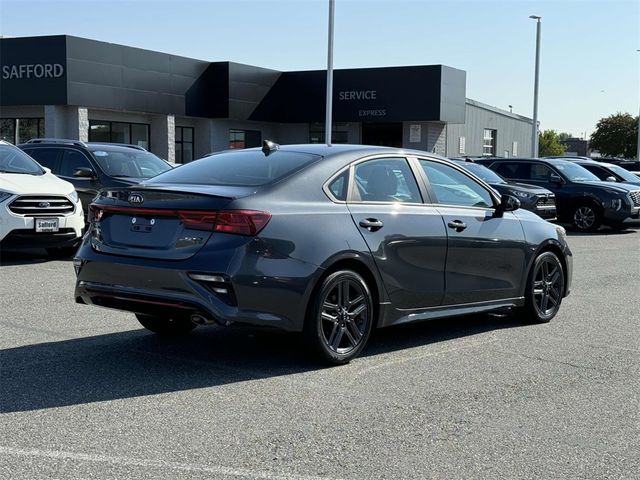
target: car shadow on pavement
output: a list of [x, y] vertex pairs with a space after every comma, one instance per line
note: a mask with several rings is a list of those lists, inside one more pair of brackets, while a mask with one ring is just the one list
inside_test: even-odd
[[16, 250], [0, 249], [0, 267], [5, 266], [27, 265], [34, 264], [43, 263], [55, 260], [58, 261], [71, 261], [71, 257], [57, 258], [52, 257], [43, 249], [34, 249]]
[[[62, 341], [30, 345], [0, 350], [0, 413], [17, 412], [127, 398], [208, 387], [256, 379], [288, 375], [327, 367], [310, 359], [304, 346], [301, 335], [270, 330], [241, 327], [233, 328], [207, 327], [196, 329], [191, 335], [175, 338], [163, 338], [141, 329]], [[362, 355], [364, 362], [367, 357], [468, 336], [492, 330], [522, 325], [508, 317], [481, 315], [428, 322], [384, 329], [374, 333]]]

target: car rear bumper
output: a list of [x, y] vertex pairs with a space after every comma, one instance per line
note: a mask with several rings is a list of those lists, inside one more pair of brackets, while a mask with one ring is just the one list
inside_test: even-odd
[[[148, 315], [190, 317], [197, 315], [211, 322], [222, 324], [239, 323], [263, 326], [271, 326], [290, 331], [302, 331], [307, 301], [313, 284], [322, 271], [319, 267], [286, 257], [276, 259], [263, 257], [252, 243], [239, 249], [220, 252], [211, 256], [204, 251], [185, 261], [163, 261], [101, 254], [92, 250], [86, 240], [74, 259], [77, 276], [75, 299], [77, 303], [99, 306]], [[214, 275], [224, 278], [224, 283], [210, 283], [192, 278], [190, 274]]]

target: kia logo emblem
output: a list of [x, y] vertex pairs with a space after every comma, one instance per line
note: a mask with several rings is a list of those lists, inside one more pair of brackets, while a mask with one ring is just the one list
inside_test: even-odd
[[141, 194], [137, 193], [131, 193], [128, 198], [128, 202], [131, 204], [142, 204], [144, 200], [144, 198]]
[[48, 208], [50, 207], [50, 203], [48, 202], [39, 202], [38, 205], [39, 208]]

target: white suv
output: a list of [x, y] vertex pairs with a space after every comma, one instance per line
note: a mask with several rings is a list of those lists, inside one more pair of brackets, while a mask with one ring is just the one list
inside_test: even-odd
[[73, 254], [79, 242], [84, 226], [84, 218], [82, 206], [72, 184], [55, 176], [18, 148], [0, 139], [0, 248], [15, 248], [44, 247], [52, 256], [65, 256]]

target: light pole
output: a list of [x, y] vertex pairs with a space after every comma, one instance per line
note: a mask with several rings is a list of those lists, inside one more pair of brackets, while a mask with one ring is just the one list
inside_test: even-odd
[[541, 16], [531, 15], [528, 18], [536, 20], [536, 42], [535, 65], [534, 97], [533, 112], [532, 143], [532, 157], [538, 157], [538, 103], [539, 81], [539, 71], [540, 49], [541, 27]]
[[[638, 142], [636, 156], [636, 161], [640, 163], [640, 109], [639, 107], [638, 127]], [[640, 90], [640, 77], [639, 79], [639, 92]], [[640, 49], [636, 49], [638, 50], [636, 51], [640, 53]]]
[[331, 146], [332, 140], [332, 122], [333, 78], [333, 48], [334, 26], [334, 0], [329, 0], [329, 11], [328, 34], [328, 49], [327, 72], [326, 105], [325, 139], [328, 146]]

